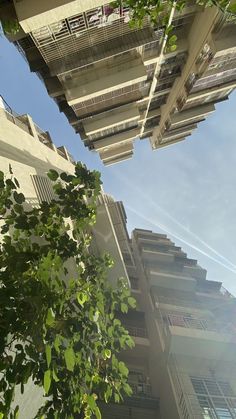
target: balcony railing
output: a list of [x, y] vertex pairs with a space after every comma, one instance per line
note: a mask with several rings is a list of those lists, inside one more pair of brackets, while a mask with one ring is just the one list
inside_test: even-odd
[[234, 299], [236, 298], [226, 289], [222, 286], [221, 285], [220, 292], [224, 297], [231, 299], [231, 298]]
[[6, 118], [10, 121], [29, 134], [32, 135], [32, 133], [29, 124], [27, 120], [26, 115], [20, 115], [13, 111], [12, 109], [7, 103], [1, 95], [0, 97], [0, 103], [1, 107], [0, 108], [5, 114]]
[[53, 143], [48, 131], [43, 131], [34, 121], [33, 123], [37, 136], [38, 137], [34, 136], [30, 125], [29, 118], [27, 114], [23, 115], [20, 115], [13, 111], [11, 107], [7, 103], [0, 94], [0, 111], [4, 113], [6, 118], [11, 122], [16, 125], [27, 133], [34, 138], [38, 138], [40, 142], [52, 150], [57, 152], [60, 156], [68, 160], [73, 164], [76, 164], [73, 158], [68, 152], [68, 158], [64, 146], [62, 146], [56, 149]]
[[34, 31], [33, 30], [32, 36], [36, 45], [39, 49], [45, 61], [51, 68], [55, 75], [60, 69], [60, 62], [63, 62], [64, 67], [64, 71], [74, 68], [82, 67], [110, 56], [125, 51], [131, 47], [135, 48], [149, 42], [155, 40], [154, 32], [150, 27], [149, 21], [146, 17], [142, 28], [136, 28], [132, 29], [129, 24], [129, 11], [127, 7], [112, 9], [108, 4], [62, 20]]
[[129, 332], [131, 336], [135, 337], [139, 337], [146, 338], [148, 337], [146, 328], [133, 326], [127, 325], [125, 325], [125, 327]]
[[201, 330], [207, 332], [215, 332], [221, 334], [231, 334], [235, 342], [236, 340], [236, 327], [232, 323], [222, 322], [217, 322], [210, 319], [198, 318], [187, 314], [185, 315], [169, 314], [165, 313], [159, 309], [157, 309], [157, 316], [158, 322], [161, 327], [161, 331], [162, 337], [165, 341], [170, 337], [171, 331], [170, 327], [181, 327], [189, 329], [194, 329]]
[[131, 286], [131, 289], [136, 290], [140, 289], [139, 288], [139, 281], [137, 279], [130, 277], [129, 278]]
[[132, 395], [135, 396], [146, 398], [151, 398], [152, 396], [152, 392], [151, 387], [150, 385], [143, 382], [138, 383], [136, 382], [129, 381], [129, 384], [132, 389], [133, 393]]

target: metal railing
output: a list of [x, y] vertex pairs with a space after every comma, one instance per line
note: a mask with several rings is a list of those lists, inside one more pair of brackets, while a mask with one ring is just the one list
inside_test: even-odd
[[168, 366], [171, 376], [177, 400], [178, 406], [178, 408], [181, 414], [181, 418], [184, 419], [189, 419], [197, 417], [201, 417], [201, 410], [199, 405], [196, 409], [193, 409], [193, 407], [194, 403], [191, 403], [191, 398], [194, 398], [196, 401], [196, 397], [194, 393], [191, 395], [186, 395], [184, 392], [184, 384], [183, 386], [182, 380], [181, 373], [178, 371], [175, 360], [173, 356], [171, 356], [169, 360], [169, 364]]
[[[15, 112], [8, 104], [0, 94], [0, 112], [3, 112], [5, 116], [9, 121], [13, 123], [33, 137], [34, 137], [31, 128], [27, 115], [20, 115]], [[52, 150], [57, 152], [60, 156], [68, 160], [73, 164], [75, 164], [75, 161], [69, 153], [69, 160], [67, 157], [66, 153], [62, 150], [54, 148], [54, 145], [50, 136], [49, 132], [43, 130], [34, 122], [33, 122], [36, 132], [38, 140], [43, 144], [48, 147]]]
[[32, 135], [32, 134], [29, 123], [28, 123], [26, 115], [20, 115], [18, 114], [14, 111], [12, 109], [1, 95], [0, 97], [0, 101], [2, 104], [2, 106], [0, 108], [4, 112], [7, 119], [29, 134]]
[[149, 20], [145, 19], [144, 23], [142, 28], [130, 28], [129, 21], [129, 11], [127, 7], [119, 8], [108, 11], [109, 5], [99, 7], [89, 10], [83, 13], [78, 14], [41, 28], [32, 32], [32, 37], [34, 41], [45, 61], [51, 68], [57, 74], [63, 59], [63, 65], [68, 69], [82, 67], [105, 58], [139, 46], [149, 42], [155, 39], [153, 30], [150, 26]]
[[138, 279], [137, 279], [130, 277], [129, 278], [131, 286], [131, 289], [138, 290], [139, 288], [139, 283]]
[[131, 336], [135, 337], [139, 337], [146, 338], [148, 337], [146, 328], [140, 327], [132, 326], [125, 324], [127, 325], [124, 325], [126, 329], [127, 329]]
[[132, 389], [133, 393], [132, 396], [135, 396], [147, 398], [151, 398], [152, 396], [152, 394], [151, 385], [147, 384], [143, 382], [136, 382], [128, 381], [129, 384]]
[[228, 298], [232, 299], [230, 298], [235, 298], [227, 289], [222, 286], [221, 285], [220, 292], [224, 297]]

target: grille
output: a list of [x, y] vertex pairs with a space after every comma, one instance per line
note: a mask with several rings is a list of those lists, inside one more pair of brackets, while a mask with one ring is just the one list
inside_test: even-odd
[[[48, 26], [43, 27], [31, 33], [35, 43], [47, 64], [52, 63], [51, 70], [56, 73], [67, 71], [72, 68], [81, 67], [90, 63], [129, 49], [135, 48], [148, 42], [154, 40], [154, 32], [151, 28], [148, 19], [145, 19], [142, 29], [131, 29], [129, 25], [129, 12], [127, 7], [115, 9], [113, 13], [108, 14], [107, 9], [110, 6], [102, 6], [57, 22]], [[59, 69], [63, 64], [63, 71]]]
[[119, 89], [113, 91], [108, 93], [80, 103], [73, 105], [72, 107], [77, 116], [84, 116], [91, 113], [99, 113], [106, 109], [111, 108], [115, 105], [123, 104], [140, 99], [148, 94], [150, 84], [144, 81], [145, 82], [136, 83], [126, 87]]
[[49, 202], [51, 202], [51, 200], [55, 199], [55, 195], [53, 190], [51, 181], [48, 178], [44, 176], [36, 175], [31, 175], [31, 179], [39, 202], [40, 203], [44, 201]]
[[110, 136], [120, 133], [125, 132], [138, 126], [137, 121], [131, 121], [127, 123], [120, 124], [111, 128], [105, 129], [99, 132], [88, 136], [88, 139], [92, 141], [97, 140], [103, 139]]

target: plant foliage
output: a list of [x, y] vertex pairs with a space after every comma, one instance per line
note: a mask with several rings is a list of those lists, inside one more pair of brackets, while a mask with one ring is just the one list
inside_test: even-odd
[[[173, 34], [173, 26], [169, 22], [169, 16], [174, 6], [176, 13], [181, 13], [187, 5], [193, 6], [192, 0], [123, 0], [116, 0], [110, 4], [114, 7], [118, 7], [122, 5], [130, 8], [131, 19], [129, 23], [131, 27], [141, 28], [145, 18], [148, 18], [153, 26], [157, 28], [163, 29], [163, 36], [167, 35], [167, 51], [174, 51], [176, 48], [176, 44], [177, 36], [174, 41]], [[230, 18], [236, 17], [236, 4], [235, 0], [196, 0], [196, 5], [206, 8], [215, 6]]]
[[115, 314], [119, 310], [126, 311], [135, 304], [125, 283], [120, 280], [117, 288], [112, 287], [106, 278], [107, 270], [111, 263], [109, 257], [98, 258], [89, 253], [90, 238], [89, 229], [96, 219], [96, 199], [100, 192], [100, 178], [98, 173], [89, 171], [81, 164], [76, 164], [74, 176], [50, 170], [48, 176], [54, 183], [55, 199], [50, 202], [43, 202], [35, 208], [27, 208], [24, 195], [18, 191], [19, 184], [10, 170], [10, 177], [6, 178], [0, 171], [0, 204], [1, 230], [0, 265], [0, 372], [0, 418], [18, 418], [19, 406], [12, 410], [12, 404], [16, 388], [20, 388], [23, 394], [29, 379], [44, 390], [45, 402], [38, 411], [37, 418], [102, 418], [97, 402], [102, 401], [107, 403], [111, 400], [118, 402], [132, 393], [127, 381], [128, 371], [124, 363], [118, 360], [117, 355], [123, 349], [133, 347], [133, 342]]

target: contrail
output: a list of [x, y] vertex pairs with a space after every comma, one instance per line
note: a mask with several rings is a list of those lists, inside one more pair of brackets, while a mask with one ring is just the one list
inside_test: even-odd
[[236, 270], [236, 265], [231, 262], [231, 261], [221, 254], [207, 243], [203, 240], [197, 235], [190, 230], [189, 230], [169, 213], [157, 204], [148, 196], [135, 185], [131, 185], [131, 182], [127, 181], [122, 175], [118, 174], [116, 174], [118, 178], [124, 179], [127, 185], [127, 183], [147, 200], [145, 201], [149, 203], [153, 206], [153, 207], [157, 209], [164, 215], [181, 228], [196, 240], [203, 245], [213, 253], [221, 259], [230, 265], [231, 265], [232, 268]]
[[176, 234], [173, 233], [165, 226], [161, 224], [152, 222], [145, 216], [129, 206], [126, 205], [126, 209], [127, 208], [132, 212], [149, 223], [160, 228], [164, 231], [178, 240], [182, 242], [191, 248], [202, 254], [215, 262], [225, 268], [234, 273], [236, 273], [236, 269], [233, 269], [217, 259], [207, 253], [201, 249], [185, 240]]
[[189, 230], [182, 224], [167, 212], [158, 205], [151, 199], [149, 199], [154, 208], [155, 206], [161, 212], [164, 214], [177, 225], [185, 231], [202, 244], [213, 253], [219, 257], [230, 265], [235, 269], [236, 269], [236, 265], [235, 265], [228, 259], [221, 254], [213, 248], [207, 243], [203, 240], [197, 235], [190, 230]]

